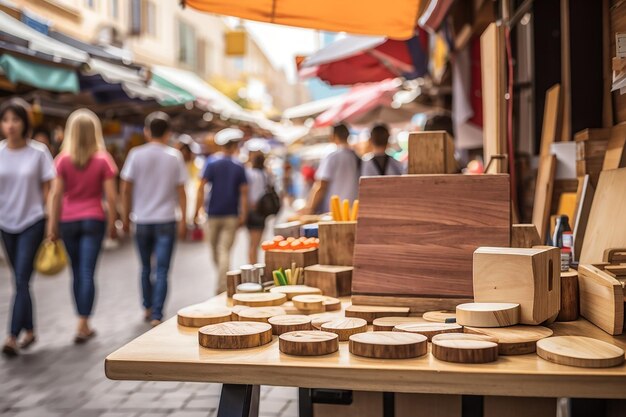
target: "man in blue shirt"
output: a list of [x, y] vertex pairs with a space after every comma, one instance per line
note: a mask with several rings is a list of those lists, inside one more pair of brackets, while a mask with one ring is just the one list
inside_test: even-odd
[[217, 133], [215, 137], [215, 143], [221, 147], [221, 154], [207, 161], [202, 171], [197, 200], [196, 215], [196, 221], [204, 198], [204, 189], [207, 184], [211, 184], [211, 193], [205, 206], [205, 210], [208, 216], [208, 238], [211, 246], [214, 262], [218, 270], [217, 292], [220, 293], [226, 290], [226, 274], [229, 269], [230, 254], [238, 227], [246, 224], [246, 217], [248, 210], [248, 187], [244, 166], [235, 158], [239, 143], [243, 138], [244, 134], [240, 129], [226, 128]]

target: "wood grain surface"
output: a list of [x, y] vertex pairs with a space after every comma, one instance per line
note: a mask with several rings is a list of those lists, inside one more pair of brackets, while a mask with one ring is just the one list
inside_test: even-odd
[[534, 224], [513, 224], [511, 231], [511, 247], [516, 248], [531, 248], [537, 245], [541, 245], [542, 243], [536, 228]]
[[423, 323], [426, 321], [422, 318], [418, 317], [395, 317], [392, 316], [388, 317], [384, 317], [373, 320], [373, 331], [392, 331], [395, 326], [399, 324], [414, 323]]
[[226, 307], [220, 307], [208, 304], [196, 304], [178, 310], [177, 315], [177, 320], [179, 325], [191, 327], [202, 327], [207, 325], [230, 321], [232, 320], [232, 314], [230, 309]]
[[457, 306], [456, 313], [457, 323], [464, 326], [481, 327], [498, 327], [511, 326], [519, 323], [520, 312], [520, 308], [519, 304], [511, 303], [468, 303]]
[[467, 333], [490, 336], [497, 339], [500, 355], [520, 355], [536, 352], [536, 341], [549, 337], [553, 335], [553, 331], [547, 327], [537, 326], [516, 325], [502, 328], [483, 328], [465, 327], [464, 330]]
[[299, 356], [318, 356], [330, 354], [335, 352], [339, 349], [338, 336], [334, 333], [312, 330], [314, 331], [298, 331], [286, 333], [279, 336], [279, 348], [282, 353]]
[[413, 132], [409, 135], [408, 154], [408, 174], [452, 174], [457, 172], [457, 163], [454, 157], [454, 143], [452, 137], [445, 131], [423, 131], [419, 132]]
[[336, 311], [340, 311], [342, 307], [341, 302], [341, 300], [337, 298], [325, 296], [325, 300], [324, 298], [323, 304], [325, 311], [329, 312]]
[[203, 327], [198, 330], [198, 341], [200, 345], [207, 348], [220, 349], [240, 349], [258, 347], [266, 344], [272, 341], [272, 328], [268, 323], [248, 322], [238, 321], [240, 322], [228, 322], [211, 325]]
[[441, 334], [434, 337], [432, 341], [432, 353], [435, 358], [448, 362], [463, 363], [486, 363], [496, 361], [498, 357], [498, 344], [493, 339], [480, 335], [471, 335], [459, 333], [452, 333], [448, 334]]
[[308, 315], [311, 319], [311, 324], [314, 329], [320, 330], [322, 325], [327, 322], [339, 319], [344, 317], [342, 310], [337, 312], [327, 312]]
[[324, 295], [335, 297], [349, 296], [351, 293], [353, 266], [321, 265], [312, 265], [304, 269], [304, 284], [310, 286], [315, 287], [320, 289]]
[[270, 293], [279, 294], [283, 294], [287, 296], [287, 300], [291, 300], [295, 296], [301, 295], [318, 294], [322, 293], [319, 288], [312, 287], [304, 285], [287, 285], [283, 286], [275, 286], [270, 289]]
[[595, 193], [595, 189], [588, 174], [584, 176], [579, 178], [579, 183], [577, 193], [577, 206], [575, 215], [573, 231], [574, 247], [574, 253], [573, 251], [574, 260], [579, 260], [584, 244], [588, 221], [591, 208]]
[[425, 355], [428, 350], [428, 345], [427, 338], [422, 335], [409, 333], [380, 331], [378, 332], [369, 332], [352, 335], [349, 340], [349, 351], [354, 355], [380, 359], [406, 359], [413, 358]]
[[338, 222], [319, 222], [318, 235], [320, 240], [319, 249], [319, 264], [324, 265], [353, 266], [353, 256], [355, 240], [356, 226], [356, 221], [346, 221]]
[[537, 342], [537, 355], [544, 359], [559, 364], [579, 367], [594, 368], [602, 368], [620, 365], [624, 362], [624, 350], [611, 344], [595, 339], [587, 337], [575, 336], [561, 336], [544, 339]]
[[274, 335], [280, 335], [284, 333], [295, 331], [311, 330], [311, 318], [305, 315], [280, 315], [268, 318], [268, 323], [272, 326], [272, 330]]
[[239, 321], [239, 317], [238, 314], [239, 312], [248, 308], [249, 308], [249, 306], [239, 305], [234, 305], [231, 309], [231, 320], [234, 321]]
[[245, 321], [262, 322], [267, 323], [269, 318], [276, 316], [285, 315], [286, 311], [280, 307], [249, 307], [238, 312], [239, 320], [241, 321]]
[[334, 333], [338, 335], [340, 341], [347, 341], [351, 335], [366, 332], [367, 330], [367, 324], [366, 320], [358, 318], [350, 318], [346, 317], [326, 322], [321, 325], [321, 330]]
[[559, 321], [570, 321], [577, 320], [579, 316], [579, 296], [578, 273], [576, 270], [571, 269], [566, 272], [561, 272], [560, 276], [561, 284], [561, 307], [556, 320]]
[[532, 217], [532, 222], [535, 226], [539, 235], [541, 242], [545, 242], [546, 237], [549, 227], [549, 223], [551, 208], [551, 204], [555, 173], [556, 169], [556, 155], [547, 155], [540, 157], [536, 183]]
[[427, 337], [430, 342], [433, 336], [446, 333], [463, 333], [463, 327], [457, 324], [453, 323], [448, 324], [444, 323], [405, 323], [396, 325], [393, 329], [393, 331], [421, 334]]
[[353, 305], [379, 306], [408, 307], [411, 314], [416, 315], [435, 310], [455, 310], [456, 306], [464, 303], [473, 302], [473, 298], [440, 298], [413, 296], [402, 296], [382, 295], [378, 296], [372, 295], [352, 295], [351, 299]]
[[367, 321], [367, 323], [372, 323], [376, 318], [395, 316], [408, 316], [410, 309], [406, 307], [372, 306], [357, 305], [353, 305], [345, 308], [345, 317], [354, 317], [363, 319]]
[[612, 335], [622, 334], [624, 325], [624, 289], [620, 282], [597, 267], [593, 265], [587, 265], [579, 264], [578, 273], [580, 315], [582, 316], [603, 330]]
[[234, 294], [232, 298], [234, 305], [242, 305], [251, 307], [279, 306], [288, 300], [285, 294], [277, 293], [242, 293], [240, 294]]
[[359, 192], [360, 210], [357, 228], [352, 286], [352, 294], [391, 295], [460, 298], [472, 296], [472, 253], [480, 246], [510, 246], [510, 195], [508, 175], [485, 175], [477, 176], [455, 175], [406, 175], [361, 178]]
[[446, 321], [450, 321], [453, 319], [456, 323], [456, 311], [439, 310], [437, 311], [431, 311], [425, 312], [422, 316], [424, 320], [432, 322], [436, 322], [445, 323]]
[[325, 310], [324, 302], [325, 300], [325, 296], [317, 294], [309, 294], [305, 295], [298, 295], [293, 297], [292, 301], [295, 307], [300, 310], [310, 311], [312, 310], [314, 311]]

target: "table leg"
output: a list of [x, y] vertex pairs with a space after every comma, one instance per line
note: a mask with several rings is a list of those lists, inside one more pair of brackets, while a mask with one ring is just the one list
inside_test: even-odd
[[461, 399], [461, 413], [462, 417], [483, 417], [484, 413], [484, 396], [463, 395]]
[[312, 398], [311, 389], [307, 388], [299, 388], [299, 417], [313, 417], [313, 405]]
[[259, 401], [260, 385], [255, 385], [223, 384], [218, 410], [217, 417], [258, 417], [259, 405]]
[[383, 417], [395, 417], [395, 393], [391, 392], [383, 392]]
[[584, 417], [586, 416], [603, 417], [608, 415], [607, 409], [608, 401], [603, 399], [589, 399], [573, 398], [569, 400], [569, 412], [570, 417]]

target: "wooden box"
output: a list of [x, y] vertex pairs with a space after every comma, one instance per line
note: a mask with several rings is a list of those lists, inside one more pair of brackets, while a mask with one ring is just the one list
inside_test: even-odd
[[318, 235], [320, 240], [319, 249], [319, 263], [323, 265], [353, 266], [353, 257], [356, 228], [356, 221], [334, 221], [332, 222], [319, 222]]
[[324, 295], [335, 297], [349, 296], [351, 294], [352, 274], [353, 268], [347, 266], [319, 265], [306, 266], [304, 273], [304, 284], [313, 287], [319, 288]]
[[267, 282], [272, 279], [272, 271], [281, 268], [286, 269], [291, 268], [293, 262], [295, 262], [297, 267], [306, 267], [312, 265], [318, 264], [318, 249], [302, 249], [304, 250], [288, 251], [269, 250], [265, 252], [265, 274], [264, 278]]
[[476, 302], [503, 302], [520, 304], [520, 324], [537, 325], [557, 315], [560, 308], [560, 249], [551, 247], [531, 248], [515, 248], [481, 247], [474, 252], [473, 265], [473, 275], [474, 297]]
[[624, 290], [623, 285], [620, 281], [603, 270], [607, 264], [580, 264], [578, 270], [579, 301], [580, 311], [580, 315], [600, 328], [609, 334], [614, 335], [622, 334], [624, 325]]
[[448, 133], [444, 131], [428, 131], [424, 132], [415, 132], [410, 134], [408, 148], [408, 174], [450, 174], [458, 171], [457, 163], [454, 157], [454, 142]]

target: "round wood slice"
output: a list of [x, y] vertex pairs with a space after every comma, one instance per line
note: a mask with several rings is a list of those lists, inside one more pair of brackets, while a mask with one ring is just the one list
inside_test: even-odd
[[341, 310], [341, 300], [337, 298], [326, 296], [324, 301], [323, 304], [325, 311], [337, 311]]
[[306, 295], [298, 295], [293, 297], [292, 301], [295, 307], [301, 310], [310, 311], [310, 310], [317, 311], [325, 311], [324, 302], [326, 297], [322, 295], [314, 294], [310, 294]]
[[295, 331], [307, 330], [311, 330], [311, 318], [305, 315], [278, 315], [280, 316], [275, 316], [268, 319], [268, 323], [272, 326], [274, 336], [275, 335], [280, 335], [284, 333]]
[[399, 324], [394, 327], [393, 331], [421, 334], [427, 337], [430, 342], [433, 336], [446, 333], [463, 333], [463, 327], [454, 323], [405, 323], [403, 324]]
[[487, 336], [461, 333], [449, 333], [434, 336], [432, 340], [432, 353], [435, 358], [443, 361], [461, 363], [485, 363], [497, 360], [498, 354], [498, 345], [495, 339]]
[[364, 319], [354, 318], [342, 318], [324, 323], [323, 323], [320, 330], [335, 333], [339, 336], [339, 341], [348, 341], [349, 337], [354, 334], [365, 332], [367, 331], [367, 323]]
[[241, 321], [245, 321], [262, 322], [267, 323], [269, 318], [280, 315], [285, 315], [286, 313], [284, 309], [280, 307], [249, 307], [238, 312], [239, 320]]
[[349, 341], [349, 350], [352, 354], [371, 358], [386, 359], [405, 359], [418, 357], [426, 354], [428, 350], [428, 342], [425, 336], [417, 334], [399, 332], [380, 331], [376, 332], [361, 333], [350, 336]]
[[456, 312], [450, 311], [440, 310], [442, 311], [433, 311], [427, 312], [423, 314], [422, 318], [427, 321], [444, 323], [449, 322], [456, 322]]
[[238, 313], [241, 311], [246, 309], [250, 307], [248, 306], [240, 305], [236, 305], [231, 308], [231, 313], [232, 321], [238, 321], [239, 319]]
[[553, 332], [551, 329], [540, 326], [533, 326], [517, 325], [504, 328], [480, 328], [464, 327], [465, 333], [480, 334], [495, 337], [498, 341], [499, 348], [498, 350], [500, 355], [520, 355], [536, 352], [536, 341], [552, 336]]
[[591, 338], [579, 336], [556, 336], [537, 341], [537, 355], [544, 359], [558, 364], [581, 367], [592, 368], [602, 368], [620, 365], [624, 362], [624, 350], [606, 342]]
[[338, 341], [338, 335], [334, 333], [311, 330], [309, 331], [298, 331], [285, 333], [279, 336], [279, 347], [280, 351], [286, 354], [301, 356], [317, 356], [329, 354], [336, 352], [339, 348]]
[[480, 327], [502, 327], [515, 325], [519, 323], [520, 309], [519, 304], [509, 303], [467, 303], [456, 306], [456, 313], [457, 323], [463, 326]]
[[419, 317], [381, 317], [383, 318], [378, 318], [373, 321], [373, 331], [392, 331], [395, 326], [400, 324], [411, 323], [424, 323], [423, 319]]
[[406, 307], [371, 306], [359, 305], [351, 305], [345, 309], [345, 317], [353, 317], [365, 319], [368, 323], [372, 323], [375, 319], [383, 317], [391, 317], [408, 316], [410, 309]]
[[311, 319], [311, 324], [314, 329], [320, 330], [322, 325], [324, 323], [339, 319], [343, 317], [341, 314], [335, 313], [316, 313], [318, 314], [313, 314], [309, 316]]
[[183, 326], [194, 327], [202, 327], [207, 325], [220, 323], [230, 321], [232, 320], [231, 310], [229, 308], [205, 304], [196, 304], [180, 309], [177, 313], [178, 324]]
[[283, 304], [287, 300], [285, 294], [273, 293], [239, 293], [232, 296], [234, 306], [235, 305], [242, 305], [250, 307], [255, 307], [278, 306]]
[[271, 342], [272, 338], [272, 326], [266, 323], [250, 322], [240, 322], [228, 322], [211, 325], [200, 328], [198, 332], [199, 340], [200, 345], [207, 348], [222, 349], [239, 349], [257, 347]]
[[301, 295], [316, 294], [322, 294], [322, 291], [318, 288], [308, 286], [304, 285], [286, 285], [282, 286], [277, 286], [270, 289], [270, 293], [278, 293], [286, 295], [287, 299], [290, 300], [295, 296]]

